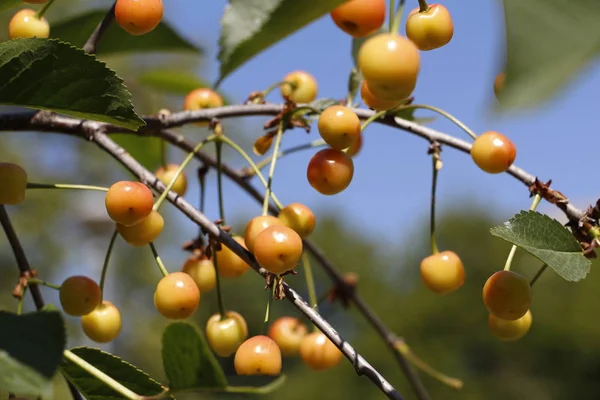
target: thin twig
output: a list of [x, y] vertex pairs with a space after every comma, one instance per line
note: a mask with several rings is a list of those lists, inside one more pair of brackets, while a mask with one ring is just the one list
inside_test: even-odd
[[115, 12], [116, 1], [111, 8], [107, 13], [103, 19], [97, 26], [94, 31], [88, 39], [83, 48], [83, 50], [90, 54], [96, 53], [96, 49], [99, 42], [108, 28], [112, 23], [115, 18], [114, 10]]

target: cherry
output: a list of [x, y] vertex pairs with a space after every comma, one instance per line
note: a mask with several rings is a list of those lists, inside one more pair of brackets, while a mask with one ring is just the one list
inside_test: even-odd
[[[156, 176], [163, 184], [168, 185], [171, 181], [175, 175], [180, 166], [176, 164], [170, 164], [165, 167], [160, 167], [155, 173]], [[178, 177], [173, 185], [172, 190], [181, 196], [185, 195], [187, 188], [187, 178], [183, 170], [182, 173]]]
[[45, 18], [40, 19], [36, 17], [36, 11], [29, 9], [24, 9], [17, 12], [10, 20], [8, 30], [10, 39], [21, 38], [29, 38], [33, 37], [42, 38], [48, 38], [50, 34], [50, 28], [49, 24]]
[[119, 25], [127, 32], [132, 35], [143, 35], [148, 33], [155, 29], [160, 23], [162, 19], [164, 10], [162, 0], [117, 0], [115, 4], [115, 18]]
[[295, 71], [290, 73], [283, 78], [283, 81], [287, 82], [291, 82], [296, 86], [294, 87], [289, 84], [282, 84], [280, 88], [282, 96], [286, 97], [291, 101], [298, 103], [309, 103], [316, 99], [318, 87], [314, 77], [308, 73], [303, 71]]
[[24, 202], [28, 178], [26, 172], [23, 168], [16, 164], [2, 162], [4, 163], [0, 163], [0, 204], [15, 205]]
[[339, 349], [321, 332], [314, 332], [305, 336], [302, 340], [299, 350], [299, 354], [304, 363], [309, 367], [315, 370], [323, 370], [332, 368], [341, 362], [343, 355]]
[[495, 273], [487, 280], [483, 288], [483, 302], [490, 313], [501, 319], [514, 321], [524, 316], [530, 307], [532, 300], [530, 286], [525, 277], [515, 272], [502, 270]]
[[473, 160], [479, 168], [488, 173], [493, 174], [501, 173], [508, 170], [515, 160], [516, 156], [516, 148], [512, 141], [505, 136], [495, 131], [489, 131], [480, 135], [474, 142], [471, 149], [471, 155]]
[[360, 93], [363, 101], [366, 106], [376, 111], [382, 111], [394, 108], [399, 104], [399, 100], [383, 100], [373, 95], [369, 89], [367, 81], [363, 81], [361, 85], [361, 89]]
[[341, 192], [349, 186], [352, 180], [354, 172], [354, 167], [353, 162], [350, 156], [342, 151], [334, 149], [323, 149], [316, 153], [311, 159], [307, 168], [307, 178], [311, 186], [320, 193], [324, 195], [333, 195]]
[[74, 316], [82, 316], [90, 313], [100, 304], [102, 295], [99, 285], [93, 280], [85, 276], [76, 275], [68, 278], [61, 284], [59, 291], [59, 299], [64, 312], [69, 315]]
[[81, 317], [81, 325], [86, 336], [90, 339], [98, 343], [107, 343], [113, 341], [120, 333], [122, 326], [122, 318], [119, 309], [111, 302], [104, 300], [97, 308], [90, 313]]
[[156, 288], [154, 295], [154, 303], [156, 308], [160, 314], [169, 319], [176, 320], [185, 319], [191, 316], [195, 312], [199, 305], [200, 301], [200, 291], [194, 281], [188, 274], [181, 272], [175, 272], [169, 274], [161, 279]]
[[320, 115], [318, 121], [318, 127], [320, 135], [326, 143], [334, 149], [341, 150], [348, 148], [358, 139], [361, 133], [361, 126], [359, 117], [353, 111], [346, 107], [341, 105], [336, 105], [326, 108]]
[[240, 345], [235, 354], [234, 361], [235, 370], [238, 375], [279, 375], [282, 367], [282, 359], [281, 352], [278, 346], [269, 336], [259, 335], [250, 338]]
[[[223, 107], [224, 102], [221, 96], [210, 88], [197, 88], [188, 93], [184, 100], [184, 109], [186, 110], [193, 111], [210, 108]], [[208, 121], [200, 121], [195, 123], [198, 126], [208, 126], [210, 122]]]
[[293, 229], [302, 238], [306, 238], [314, 231], [316, 224], [316, 219], [312, 210], [303, 204], [299, 203], [292, 203], [280, 210], [277, 218], [285, 225]]
[[308, 333], [307, 327], [296, 318], [288, 316], [284, 316], [279, 318], [271, 324], [267, 335], [276, 342], [284, 356], [289, 357], [297, 355], [299, 351], [300, 345], [303, 339]]
[[272, 225], [261, 232], [256, 238], [254, 244], [254, 255], [258, 263], [269, 272], [276, 274], [281, 274], [296, 267], [302, 255], [303, 249], [303, 245], [301, 237], [292, 229], [284, 225]]
[[119, 181], [112, 185], [107, 192], [105, 199], [105, 205], [108, 213], [111, 219], [120, 224], [127, 226], [132, 226], [140, 222], [147, 217], [148, 217], [152, 210], [154, 200], [153, 195], [149, 188], [141, 182], [127, 181]]
[[490, 330], [495, 337], [502, 341], [515, 341], [526, 335], [530, 329], [532, 322], [532, 315], [530, 309], [521, 318], [514, 320], [505, 320], [497, 317], [492, 314], [489, 315], [489, 319], [488, 321]]
[[363, 142], [363, 135], [361, 134], [358, 138], [353, 144], [353, 145], [348, 148], [344, 150], [349, 157], [354, 157], [359, 153], [362, 148]]
[[140, 222], [138, 224], [131, 226], [127, 226], [117, 223], [116, 227], [119, 233], [128, 244], [138, 247], [144, 246], [154, 241], [161, 233], [164, 227], [164, 219], [157, 211], [152, 210], [150, 214]]
[[457, 254], [451, 251], [444, 251], [439, 253], [428, 256], [421, 261], [420, 268], [420, 273], [423, 281], [428, 288], [435, 293], [440, 294], [445, 294], [455, 291], [463, 285], [465, 278], [465, 273], [462, 261]]
[[192, 255], [184, 264], [181, 271], [191, 276], [198, 287], [201, 293], [212, 290], [216, 285], [216, 271], [213, 262], [207, 258], [198, 258]]
[[405, 30], [408, 38], [415, 43], [420, 50], [426, 51], [439, 48], [449, 43], [453, 36], [454, 30], [452, 19], [450, 14], [445, 6], [438, 4], [431, 4], [426, 11], [420, 12], [420, 8], [416, 8], [412, 10], [407, 18]]
[[[250, 266], [242, 259], [225, 245], [221, 245], [221, 249], [216, 252], [217, 266], [219, 275], [225, 278], [233, 278], [241, 276], [249, 270]], [[239, 244], [247, 250], [244, 240], [241, 236], [233, 236], [232, 238]]]
[[368, 85], [370, 92], [379, 99], [389, 101], [399, 101], [409, 97], [415, 88], [420, 69], [420, 58], [419, 51], [415, 44], [407, 38], [397, 34], [389, 33], [381, 33], [366, 40], [362, 45], [358, 54], [358, 65]]
[[356, 38], [367, 36], [377, 31], [383, 24], [385, 19], [386, 7], [384, 0], [350, 0], [334, 9], [330, 15], [335, 24], [344, 32]]
[[244, 241], [246, 245], [248, 250], [253, 253], [254, 251], [254, 243], [257, 236], [265, 229], [270, 226], [277, 225], [281, 225], [284, 223], [279, 219], [272, 216], [267, 215], [265, 216], [258, 216], [252, 219], [247, 225], [245, 231]]
[[505, 85], [506, 77], [506, 73], [504, 72], [500, 72], [496, 77], [494, 81], [494, 85], [493, 87], [495, 96], [498, 98]]
[[239, 313], [232, 311], [226, 311], [226, 318], [222, 319], [219, 313], [215, 314], [209, 318], [206, 327], [206, 336], [210, 346], [216, 354], [222, 357], [228, 357], [236, 352], [239, 347], [246, 339], [248, 335], [248, 329], [246, 321]]

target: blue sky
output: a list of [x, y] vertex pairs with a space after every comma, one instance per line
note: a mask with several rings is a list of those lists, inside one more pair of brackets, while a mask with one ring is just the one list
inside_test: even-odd
[[[415, 95], [418, 102], [437, 106], [453, 114], [479, 133], [489, 130], [497, 130], [512, 138], [518, 149], [516, 164], [544, 180], [552, 178], [555, 186], [580, 207], [585, 207], [600, 194], [594, 185], [582, 185], [581, 174], [593, 168], [596, 148], [584, 144], [595, 128], [588, 116], [597, 113], [597, 89], [600, 85], [600, 74], [597, 68], [589, 68], [557, 99], [532, 112], [500, 116], [492, 115], [491, 108], [494, 101], [492, 84], [501, 62], [504, 43], [504, 19], [500, 1], [482, 0], [474, 7], [457, 0], [447, 0], [442, 3], [451, 11], [455, 26], [455, 37], [446, 47], [422, 54], [422, 67]], [[431, 175], [430, 160], [426, 155], [427, 143], [404, 132], [373, 125], [366, 131], [363, 151], [355, 160], [355, 177], [349, 188], [339, 195], [329, 197], [318, 194], [307, 183], [304, 173], [311, 151], [285, 159], [279, 164], [273, 186], [283, 202], [300, 201], [318, 210], [332, 210], [342, 213], [348, 222], [370, 234], [386, 229], [388, 239], [394, 241], [413, 232], [414, 218], [427, 216]], [[342, 32], [325, 16], [257, 56], [225, 80], [221, 87], [239, 103], [252, 91], [264, 89], [292, 70], [307, 70], [319, 80], [319, 97], [344, 98], [348, 72], [351, 66], [350, 37]], [[444, 166], [439, 181], [439, 206], [441, 210], [474, 201], [487, 207], [502, 220], [529, 206], [528, 192], [522, 184], [508, 175], [489, 175], [479, 170], [467, 155], [448, 148], [443, 153]], [[201, 1], [166, 2], [166, 18], [181, 29], [182, 34], [204, 46], [208, 52], [202, 74], [213, 81], [218, 77], [217, 46], [220, 19], [226, 0]], [[452, 124], [438, 118], [431, 127], [467, 139], [466, 135]], [[230, 201], [229, 213], [258, 214], [261, 210], [241, 200], [234, 207]], [[286, 138], [288, 145], [316, 138], [318, 133], [315, 128], [309, 138], [299, 131]], [[544, 205], [541, 211], [553, 211], [553, 206]], [[418, 2], [408, 0], [409, 9], [416, 6]], [[279, 101], [275, 93], [269, 100]], [[217, 212], [210, 206], [206, 212]]]

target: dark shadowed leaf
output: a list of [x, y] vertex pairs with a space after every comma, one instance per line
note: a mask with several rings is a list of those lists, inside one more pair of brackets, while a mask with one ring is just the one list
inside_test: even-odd
[[[128, 52], [194, 52], [202, 55], [203, 50], [183, 38], [163, 20], [153, 31], [141, 36], [130, 35], [114, 23], [108, 28], [98, 45], [96, 53], [100, 55]], [[107, 10], [93, 10], [86, 13], [73, 17], [68, 20], [54, 23], [51, 28], [51, 36], [79, 47], [83, 46], [97, 25], [105, 16]]]
[[567, 281], [578, 281], [586, 277], [590, 269], [591, 262], [584, 257], [581, 247], [571, 232], [558, 221], [538, 212], [532, 211], [522, 211], [502, 225], [491, 228], [491, 233], [523, 249], [546, 264]]
[[[157, 395], [163, 391], [162, 385], [153, 379], [147, 374], [136, 367], [111, 354], [102, 351], [98, 349], [85, 347], [80, 347], [70, 350], [75, 354], [137, 394], [145, 396]], [[102, 381], [97, 378], [70, 361], [65, 360], [62, 365], [62, 370], [66, 378], [84, 395], [87, 400], [118, 400], [123, 399], [123, 396], [108, 386]]]
[[10, 40], [0, 44], [0, 104], [18, 106], [51, 111], [76, 117], [111, 123], [134, 130], [145, 124], [134, 112], [130, 94], [120, 78], [103, 63], [79, 49], [54, 39], [32, 39]]
[[18, 5], [22, 5], [24, 4], [22, 0], [1, 0], [0, 3], [0, 12], [5, 10], [9, 9]]
[[226, 7], [222, 20], [222, 27], [219, 41], [220, 49], [218, 58], [221, 63], [219, 82], [243, 64], [264, 50], [313, 21], [328, 13], [347, 0], [231, 0]]

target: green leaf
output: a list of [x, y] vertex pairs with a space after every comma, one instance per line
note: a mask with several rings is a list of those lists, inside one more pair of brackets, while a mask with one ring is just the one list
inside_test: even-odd
[[52, 384], [51, 379], [58, 369], [66, 343], [66, 332], [62, 316], [57, 312], [34, 312], [21, 315], [0, 311], [0, 365], [0, 385], [3, 389], [19, 393], [48, 396], [52, 394]]
[[436, 117], [418, 117], [414, 115], [417, 109], [412, 108], [404, 109], [400, 108], [400, 109], [390, 113], [390, 115], [394, 115], [396, 117], [423, 125], [430, 123], [436, 120]]
[[24, 1], [20, 0], [2, 0], [2, 2], [0, 5], [0, 12], [5, 10], [9, 9], [18, 5], [22, 5]]
[[177, 322], [169, 325], [163, 333], [162, 346], [162, 352], [164, 369], [169, 381], [169, 386], [172, 391], [197, 388], [211, 388], [222, 389], [227, 386], [227, 380], [223, 371], [208, 345], [203, 334], [192, 325], [185, 322]]
[[361, 74], [356, 67], [351, 69], [348, 80], [348, 101], [353, 102], [361, 86], [362, 77]]
[[[162, 385], [153, 379], [147, 374], [136, 367], [109, 353], [104, 352], [98, 349], [85, 347], [80, 347], [70, 350], [75, 354], [137, 394], [144, 396], [154, 396], [164, 391]], [[87, 372], [77, 365], [69, 361], [64, 360], [62, 367], [62, 371], [65, 376], [84, 396], [88, 400], [118, 400], [124, 397], [108, 386], [104, 382]]]
[[94, 57], [66, 43], [53, 39], [42, 39], [30, 38], [10, 40], [0, 44], [0, 104], [27, 107], [36, 109], [53, 111], [75, 117], [111, 123], [126, 128], [135, 130], [146, 123], [135, 114], [130, 100], [131, 96], [121, 78]]
[[[178, 95], [186, 95], [191, 91], [197, 88], [210, 88], [211, 86], [208, 82], [198, 77], [194, 74], [184, 71], [173, 69], [153, 69], [142, 73], [137, 78], [138, 83], [166, 93]], [[232, 103], [222, 92], [216, 91], [223, 98], [224, 106]]]
[[[187, 41], [171, 28], [164, 20], [152, 31], [142, 36], [131, 35], [126, 32], [116, 23], [111, 24], [98, 44], [96, 54], [101, 55], [128, 52], [191, 52], [202, 54], [203, 50]], [[51, 30], [51, 36], [70, 43], [78, 47], [82, 47], [96, 27], [106, 14], [107, 10], [92, 10], [64, 21], [53, 23]]]
[[321, 99], [317, 99], [307, 105], [318, 110], [324, 110], [324, 109], [334, 105], [340, 105], [339, 100], [334, 99], [330, 98], [319, 98]]
[[383, 26], [379, 28], [379, 30], [368, 36], [360, 38], [353, 38], [352, 42], [351, 53], [353, 61], [355, 66], [357, 66], [357, 59], [360, 48], [365, 41], [372, 37], [381, 33], [389, 32], [388, 31], [384, 24]]
[[591, 262], [584, 256], [580, 245], [571, 232], [558, 221], [538, 212], [532, 211], [522, 211], [502, 225], [491, 228], [491, 233], [523, 249], [546, 264], [567, 281], [578, 281], [586, 277], [590, 269]]
[[162, 165], [161, 146], [161, 141], [158, 137], [142, 136], [137, 136], [129, 134], [111, 134], [111, 138], [118, 144], [123, 147], [126, 151], [146, 168], [153, 172], [155, 170]]
[[227, 76], [246, 62], [264, 50], [313, 21], [328, 13], [347, 0], [231, 0], [226, 8], [221, 22], [222, 26], [219, 42], [220, 48], [218, 58], [221, 63], [220, 68], [220, 75], [217, 85]]
[[501, 110], [534, 107], [555, 96], [582, 71], [600, 51], [600, 2], [593, 0], [504, 0], [506, 24], [507, 58], [506, 81], [504, 88], [499, 96], [499, 105]]

